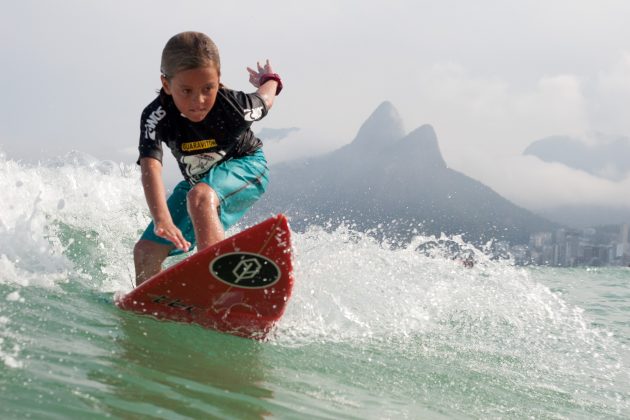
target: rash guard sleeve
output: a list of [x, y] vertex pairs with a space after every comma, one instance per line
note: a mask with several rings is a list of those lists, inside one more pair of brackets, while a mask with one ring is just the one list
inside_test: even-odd
[[249, 127], [254, 121], [258, 121], [266, 116], [268, 112], [268, 109], [265, 102], [259, 94], [255, 93], [247, 93], [226, 89], [219, 90], [219, 92], [224, 98], [230, 104], [234, 111], [238, 113], [242, 120], [245, 126]]
[[163, 152], [161, 134], [161, 127], [160, 123], [166, 115], [166, 112], [159, 102], [154, 101], [142, 111], [140, 126], [139, 155], [138, 164], [143, 157], [150, 157], [162, 162]]

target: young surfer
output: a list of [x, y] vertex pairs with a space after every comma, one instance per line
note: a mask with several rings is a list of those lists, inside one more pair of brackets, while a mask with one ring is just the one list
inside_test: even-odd
[[[250, 83], [258, 90], [251, 94], [229, 89], [220, 83], [220, 60], [217, 47], [206, 34], [195, 32], [183, 32], [172, 37], [164, 48], [161, 61], [161, 89], [158, 97], [149, 104], [142, 113], [138, 163], [141, 168], [141, 179], [152, 221], [134, 247], [134, 260], [137, 286], [162, 270], [162, 262], [171, 254], [188, 251], [196, 244], [199, 251], [223, 239], [225, 230], [237, 222], [265, 191], [268, 180], [268, 169], [261, 142], [250, 129], [251, 124], [265, 116], [282, 88], [281, 78], [273, 71], [268, 60], [256, 69], [248, 68]], [[162, 142], [167, 145], [177, 161], [184, 180], [177, 184], [167, 201], [162, 176]]]

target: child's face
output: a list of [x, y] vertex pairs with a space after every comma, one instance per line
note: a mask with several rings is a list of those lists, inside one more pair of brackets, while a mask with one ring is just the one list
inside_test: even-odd
[[200, 122], [205, 118], [212, 108], [215, 102], [219, 87], [219, 75], [217, 69], [212, 66], [208, 66], [178, 72], [168, 80], [162, 76], [162, 84], [166, 93], [172, 96], [175, 104], [178, 109], [185, 117], [194, 122]]

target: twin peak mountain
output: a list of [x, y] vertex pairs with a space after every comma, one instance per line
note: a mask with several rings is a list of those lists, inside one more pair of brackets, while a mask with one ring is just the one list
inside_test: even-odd
[[510, 202], [480, 182], [447, 167], [440, 151], [436, 134], [430, 125], [423, 125], [406, 135], [399, 114], [390, 102], [383, 102], [363, 124], [352, 142], [330, 153], [316, 157], [274, 165], [270, 170], [270, 183], [264, 198], [256, 205], [254, 214], [283, 212], [291, 218], [292, 227], [298, 230], [313, 223], [335, 226], [342, 222], [362, 231], [376, 229], [386, 236], [400, 240], [410, 239], [415, 232], [432, 235], [461, 235], [470, 242], [484, 242], [491, 238], [509, 241], [514, 244], [527, 243], [530, 233], [554, 228], [552, 223]]

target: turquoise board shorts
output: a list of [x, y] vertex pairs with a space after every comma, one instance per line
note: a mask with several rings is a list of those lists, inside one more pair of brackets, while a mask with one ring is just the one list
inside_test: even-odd
[[[199, 181], [208, 184], [217, 194], [220, 201], [219, 216], [224, 229], [228, 229], [244, 216], [249, 209], [265, 192], [268, 182], [268, 169], [266, 159], [260, 148], [254, 154], [238, 158], [230, 159], [215, 166]], [[176, 187], [167, 201], [168, 208], [174, 223], [181, 231], [183, 235], [191, 244], [191, 250], [195, 244], [195, 237], [192, 222], [187, 210], [187, 194], [192, 187], [187, 181], [181, 181]], [[154, 223], [151, 222], [140, 238], [167, 245], [173, 245], [169, 240], [157, 236], [154, 232]], [[182, 254], [181, 250], [173, 249], [169, 255]]]

